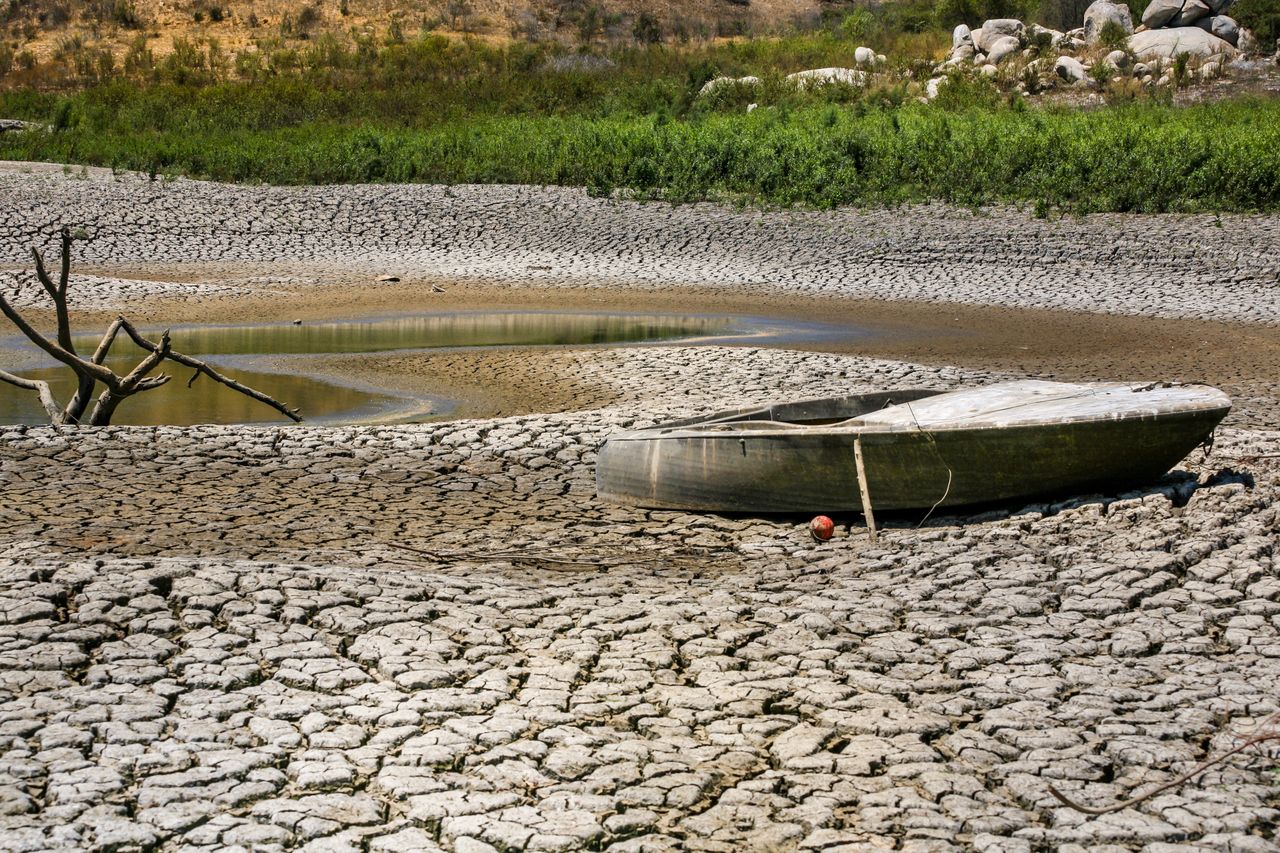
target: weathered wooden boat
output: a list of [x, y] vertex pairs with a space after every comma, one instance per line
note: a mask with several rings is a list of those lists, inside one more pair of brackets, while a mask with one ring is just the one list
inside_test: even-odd
[[1201, 385], [1098, 383], [1081, 384], [1026, 380], [948, 392], [933, 389], [890, 391], [744, 408], [618, 434], [608, 438], [597, 456], [597, 492], [604, 501], [647, 507], [757, 513], [862, 510], [854, 443], [858, 446], [873, 511], [967, 505], [1131, 486], [1158, 479], [1206, 439], [1230, 409], [1230, 399], [1217, 389]]

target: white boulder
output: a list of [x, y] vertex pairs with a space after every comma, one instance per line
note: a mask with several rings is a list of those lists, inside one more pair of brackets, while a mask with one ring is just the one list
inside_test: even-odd
[[952, 43], [953, 49], [965, 44], [973, 45], [972, 32], [967, 25], [962, 23], [956, 26], [953, 32]]
[[1125, 51], [1119, 50], [1113, 50], [1106, 56], [1104, 61], [1108, 64], [1117, 69], [1125, 69], [1129, 67], [1130, 63], [1130, 57]]
[[1020, 42], [1016, 37], [1010, 36], [1005, 36], [995, 41], [991, 47], [987, 54], [987, 62], [992, 66], [998, 65], [1010, 56], [1018, 52], [1020, 48]]
[[1217, 78], [1222, 75], [1223, 64], [1220, 58], [1207, 62], [1198, 69], [1197, 73], [1200, 80], [1207, 81]]
[[1183, 0], [1151, 0], [1141, 16], [1141, 23], [1149, 29], [1155, 29], [1165, 26], [1177, 16], [1182, 8]]
[[1082, 63], [1073, 57], [1061, 56], [1056, 62], [1054, 68], [1055, 73], [1062, 79], [1072, 83], [1081, 81], [1087, 79], [1087, 73]]
[[857, 86], [863, 85], [866, 80], [866, 73], [857, 69], [834, 67], [806, 70], [786, 75], [786, 79], [801, 88], [833, 84], [841, 84]]
[[998, 70], [996, 66], [992, 64], [987, 64], [979, 67], [979, 73], [983, 76], [989, 78], [993, 78], [998, 75]]
[[939, 95], [940, 88], [947, 78], [941, 77], [936, 77], [928, 80], [925, 87], [925, 95], [928, 100], [933, 100]]
[[1212, 11], [1204, 0], [1185, 0], [1181, 10], [1168, 24], [1169, 28], [1187, 27], [1200, 19], [1211, 15]]
[[[993, 19], [985, 21], [980, 31], [975, 32], [974, 39], [978, 48], [984, 51], [989, 51], [991, 46], [1001, 37], [1011, 36], [1021, 41], [1025, 36], [1025, 27], [1021, 20], [1006, 18], [1004, 19]], [[977, 32], [981, 34], [980, 39]]]
[[1187, 54], [1194, 58], [1207, 59], [1216, 56], [1233, 57], [1237, 51], [1229, 43], [1218, 37], [1197, 27], [1182, 27], [1150, 30], [1130, 36], [1129, 50], [1140, 59], [1173, 59], [1176, 55]]
[[708, 80], [700, 90], [698, 96], [701, 97], [709, 95], [720, 89], [733, 85], [750, 86], [754, 86], [760, 84], [760, 78], [753, 76], [746, 76], [739, 78], [723, 76]]
[[876, 54], [871, 48], [864, 46], [860, 46], [855, 49], [854, 56], [855, 62], [859, 65], [874, 65], [876, 62]]
[[1196, 26], [1213, 34], [1235, 47], [1239, 47], [1240, 28], [1235, 20], [1225, 15], [1217, 15], [1207, 18], [1203, 18], [1196, 22]]
[[1029, 26], [1028, 31], [1031, 37], [1039, 37], [1043, 34], [1048, 35], [1050, 46], [1056, 47], [1064, 38], [1064, 33], [1034, 23]]
[[1090, 44], [1096, 43], [1100, 37], [1102, 29], [1109, 23], [1114, 23], [1122, 28], [1126, 34], [1132, 34], [1134, 29], [1130, 11], [1127, 5], [1113, 3], [1108, 0], [1095, 0], [1086, 10], [1084, 17], [1084, 32], [1085, 41]]
[[947, 64], [954, 65], [971, 60], [976, 52], [974, 46], [970, 43], [955, 46], [948, 55]]

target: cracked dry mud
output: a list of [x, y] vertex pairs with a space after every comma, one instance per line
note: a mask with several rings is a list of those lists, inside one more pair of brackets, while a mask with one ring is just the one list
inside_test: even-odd
[[851, 518], [832, 542], [815, 547], [797, 522], [610, 508], [593, 498], [592, 455], [606, 433], [665, 413], [768, 398], [782, 379], [806, 393], [836, 379], [853, 387], [944, 385], [985, 377], [851, 357], [789, 352], [667, 347], [581, 354], [581, 370], [630, 382], [631, 401], [593, 412], [400, 427], [205, 428], [11, 429], [0, 437], [6, 504], [0, 626], [0, 837], [5, 848], [400, 850], [948, 849], [1025, 850], [1100, 844], [1156, 850], [1187, 842], [1211, 849], [1274, 850], [1275, 759], [1248, 753], [1136, 809], [1093, 819], [1056, 804], [1048, 784], [1093, 804], [1110, 803], [1175, 776], [1279, 708], [1280, 578], [1274, 546], [1280, 481], [1276, 434], [1226, 429], [1208, 463], [1139, 491], [960, 517], [892, 519], [877, 548]]
[[1039, 220], [1016, 210], [996, 208], [977, 213], [934, 204], [893, 210], [757, 211], [707, 204], [676, 206], [591, 198], [582, 190], [550, 187], [390, 185], [319, 187], [246, 187], [185, 180], [152, 182], [137, 174], [0, 163], [0, 262], [27, 264], [29, 244], [50, 244], [58, 224], [86, 225], [96, 238], [77, 246], [77, 263], [157, 270], [198, 268], [202, 280], [177, 282], [87, 276], [75, 286], [82, 307], [159, 295], [200, 302], [325, 279], [337, 271], [504, 282], [518, 280], [528, 287], [568, 283], [601, 290], [622, 283], [635, 291], [691, 283], [765, 293], [782, 289], [804, 294], [1059, 309], [1280, 325], [1280, 219], [1269, 216], [1168, 216], [1100, 215]]
[[[1280, 709], [1280, 431], [1224, 427], [1207, 462], [1197, 453], [1162, 481], [1138, 490], [960, 515], [891, 517], [875, 546], [856, 517], [839, 518], [836, 539], [816, 546], [799, 519], [732, 517], [607, 507], [594, 498], [593, 455], [609, 432], [666, 418], [788, 396], [991, 381], [995, 374], [838, 355], [775, 350], [667, 346], [563, 353], [546, 364], [584, 387], [612, 388], [609, 405], [589, 411], [407, 426], [64, 429], [0, 427], [0, 850], [713, 850], [1276, 850], [1280, 802], [1276, 750], [1254, 749], [1132, 809], [1095, 818], [1061, 806], [1047, 787], [1099, 806], [1146, 791], [1236, 744]], [[289, 243], [284, 226], [259, 245], [252, 229], [217, 237], [218, 199], [324, 198], [323, 191], [195, 187], [191, 212], [159, 235], [160, 261], [189, 249], [243, 266]], [[1195, 300], [1177, 279], [1157, 290], [1130, 287], [1140, 265], [1117, 262], [1115, 275], [1083, 284], [1105, 310], [1185, 312], [1274, 324], [1274, 293], [1220, 280], [1224, 298]], [[128, 183], [39, 175], [4, 178], [4, 197], [23, 210], [55, 185], [86, 212], [136, 223], [155, 211], [128, 212]], [[1224, 233], [1236, 261], [1207, 249], [1188, 262], [1219, 274], [1224, 263], [1271, 275], [1275, 220], [1237, 218]], [[559, 195], [522, 189], [459, 192], [500, 220], [515, 200]], [[923, 282], [955, 281], [944, 247], [908, 260]], [[330, 188], [329, 192], [422, 200], [432, 188]], [[1054, 288], [1022, 270], [1019, 298], [1041, 305]], [[983, 290], [946, 289], [935, 298], [1000, 299], [1000, 281]], [[351, 263], [376, 266], [397, 249], [365, 243]], [[804, 228], [826, 221], [806, 213], [785, 239], [802, 259]], [[110, 248], [143, 259], [149, 243], [134, 235]], [[989, 245], [1023, 246], [998, 218]], [[764, 214], [720, 211], [720, 222], [773, 222]], [[298, 241], [323, 261], [342, 241]], [[504, 243], [490, 257], [508, 256], [515, 277], [526, 260]], [[405, 248], [411, 258], [431, 255], [425, 240]], [[593, 217], [615, 209], [578, 199]], [[1269, 409], [1234, 422], [1267, 423]], [[306, 232], [305, 204], [290, 213]]]

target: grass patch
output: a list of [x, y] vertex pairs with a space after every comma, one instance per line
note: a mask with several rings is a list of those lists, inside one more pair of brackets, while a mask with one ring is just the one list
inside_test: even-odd
[[694, 111], [679, 119], [666, 112], [614, 115], [487, 115], [431, 121], [419, 115], [396, 126], [370, 119], [344, 120], [331, 101], [265, 99], [255, 110], [240, 111], [230, 93], [203, 88], [184, 106], [161, 111], [148, 102], [112, 105], [109, 98], [48, 99], [32, 96], [21, 105], [58, 123], [63, 129], [0, 137], [0, 157], [75, 163], [230, 181], [293, 184], [364, 182], [518, 183], [586, 186], [601, 194], [617, 190], [676, 202], [725, 197], [774, 205], [877, 205], [937, 199], [966, 206], [1009, 201], [1080, 211], [1280, 210], [1280, 102], [1244, 101], [1179, 108], [1144, 102], [1086, 112], [997, 106], [944, 108], [907, 101], [900, 105], [867, 103], [784, 105], [747, 114]]

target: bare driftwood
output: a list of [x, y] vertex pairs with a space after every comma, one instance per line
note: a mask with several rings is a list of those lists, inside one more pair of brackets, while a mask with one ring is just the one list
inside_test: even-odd
[[[57, 328], [54, 340], [39, 331], [0, 294], [0, 311], [36, 346], [74, 372], [78, 381], [77, 390], [65, 407], [59, 406], [46, 382], [22, 378], [0, 369], [0, 381], [36, 392], [53, 425], [71, 424], [108, 425], [120, 403], [132, 395], [163, 386], [171, 379], [167, 374], [149, 375], [165, 360], [171, 361], [195, 370], [188, 387], [202, 374], [231, 389], [270, 406], [295, 421], [302, 421], [297, 408], [291, 408], [269, 396], [220, 373], [201, 360], [173, 350], [167, 329], [157, 343], [147, 339], [122, 315], [109, 326], [90, 358], [84, 358], [76, 351], [71, 330], [67, 295], [73, 234], [65, 226], [61, 230], [61, 254], [59, 276], [56, 284], [49, 274], [39, 251], [32, 248], [37, 278], [54, 305]], [[130, 372], [122, 377], [103, 364], [121, 330], [147, 354]], [[95, 398], [99, 383], [105, 388]]]
[[1180, 786], [1201, 773], [1250, 748], [1272, 740], [1280, 740], [1280, 728], [1275, 727], [1280, 720], [1280, 714], [1275, 714], [1263, 721], [1259, 731], [1227, 751], [1209, 757], [1184, 774], [1132, 798], [1101, 807], [1091, 807], [1072, 800], [1051, 785], [1048, 788], [1049, 793], [1064, 805], [1082, 813], [1092, 815], [1103, 815], [1120, 811], [1140, 804], [1163, 792]]

